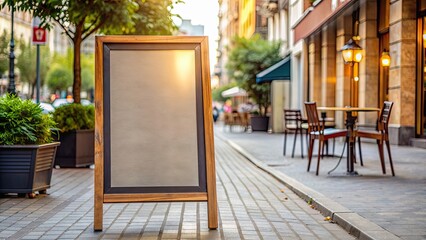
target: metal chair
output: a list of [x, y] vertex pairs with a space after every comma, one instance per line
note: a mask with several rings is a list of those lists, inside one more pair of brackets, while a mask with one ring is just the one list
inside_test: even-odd
[[287, 134], [291, 132], [294, 132], [294, 137], [292, 155], [292, 159], [294, 156], [296, 142], [298, 134], [300, 134], [301, 144], [301, 156], [303, 159], [303, 133], [302, 124], [303, 122], [301, 112], [300, 110], [284, 109], [284, 120], [285, 122], [284, 127], [285, 125], [284, 134], [284, 140], [283, 153], [284, 157], [286, 154], [286, 150]]
[[358, 142], [360, 158], [361, 165], [363, 165], [362, 157], [361, 142], [361, 138], [367, 138], [374, 139], [377, 141], [379, 153], [383, 174], [387, 174], [386, 173], [384, 158], [384, 152], [383, 141], [386, 144], [390, 163], [392, 174], [392, 176], [395, 176], [392, 159], [390, 148], [389, 137], [389, 132], [388, 128], [391, 111], [393, 106], [393, 102], [385, 101], [380, 114], [377, 125], [377, 130], [375, 131], [358, 130], [356, 133], [356, 137], [358, 138]]
[[347, 137], [347, 130], [345, 129], [325, 128], [324, 121], [320, 121], [317, 110], [316, 102], [305, 102], [306, 114], [307, 112], [308, 126], [309, 143], [308, 152], [308, 165], [307, 170], [309, 173], [312, 156], [315, 138], [319, 141], [316, 175], [318, 175], [319, 171], [320, 160], [322, 155], [321, 152], [323, 150], [324, 142], [329, 139], [333, 139], [339, 137]]

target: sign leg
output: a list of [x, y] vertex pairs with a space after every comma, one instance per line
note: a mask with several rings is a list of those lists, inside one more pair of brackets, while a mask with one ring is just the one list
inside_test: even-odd
[[103, 203], [98, 197], [100, 196], [95, 196], [94, 205], [94, 231], [102, 231], [103, 227]]
[[218, 227], [218, 212], [216, 198], [215, 199], [211, 201], [209, 198], [208, 205], [208, 225], [209, 229], [217, 229]]

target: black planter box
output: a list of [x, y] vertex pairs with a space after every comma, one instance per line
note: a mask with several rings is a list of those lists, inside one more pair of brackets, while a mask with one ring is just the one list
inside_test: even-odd
[[60, 143], [58, 142], [40, 145], [4, 145], [0, 146], [0, 193], [34, 193], [35, 191], [44, 192], [50, 187], [53, 165], [57, 147]]
[[269, 116], [252, 116], [250, 117], [251, 127], [252, 131], [267, 131], [269, 126]]
[[60, 133], [59, 140], [61, 142], [61, 146], [58, 148], [56, 157], [55, 166], [66, 167], [86, 167], [94, 164], [94, 129], [90, 130], [78, 130], [62, 133]]

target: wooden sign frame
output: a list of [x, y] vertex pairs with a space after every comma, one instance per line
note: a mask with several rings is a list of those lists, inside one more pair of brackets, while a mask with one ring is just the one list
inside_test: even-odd
[[[208, 227], [215, 230], [218, 225], [216, 184], [213, 135], [212, 108], [208, 54], [208, 37], [172, 36], [97, 36], [95, 50], [96, 69], [95, 74], [95, 146], [94, 209], [94, 231], [103, 231], [103, 203], [146, 202], [207, 201], [208, 211]], [[187, 114], [178, 114], [170, 118], [154, 118], [156, 126], [168, 126], [171, 122], [186, 123], [179, 126], [180, 131], [188, 132], [188, 136], [169, 138], [170, 131], [166, 132], [161, 128], [153, 130], [148, 126], [154, 120], [144, 120], [151, 117], [147, 114], [151, 107], [153, 112], [164, 111], [179, 113], [170, 107], [169, 101], [163, 103], [162, 98], [157, 98], [165, 106], [153, 104], [140, 106], [136, 105], [127, 106], [129, 99], [143, 99], [156, 93], [164, 94], [166, 88], [169, 94], [177, 92], [176, 102], [181, 100]], [[122, 141], [131, 146], [134, 151], [121, 150]], [[173, 74], [163, 73], [167, 69], [182, 77], [177, 80]], [[169, 147], [153, 147], [164, 140]], [[154, 143], [147, 143], [150, 138], [144, 135], [154, 135]], [[174, 151], [163, 156], [163, 151], [167, 152], [169, 148]], [[154, 175], [149, 174], [157, 168], [161, 168]], [[125, 116], [120, 110], [126, 107]], [[122, 89], [130, 89], [129, 94]], [[155, 71], [161, 71], [158, 77]], [[183, 83], [177, 83], [173, 81], [185, 81]], [[146, 81], [153, 85], [146, 86]], [[181, 145], [186, 149], [181, 151]], [[183, 144], [174, 146], [182, 141]], [[176, 168], [181, 170], [176, 173]], [[174, 61], [168, 60], [174, 57]]]

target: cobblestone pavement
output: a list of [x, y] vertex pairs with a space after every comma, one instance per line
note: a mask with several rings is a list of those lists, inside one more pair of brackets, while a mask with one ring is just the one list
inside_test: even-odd
[[207, 208], [206, 203], [189, 202], [185, 203], [154, 203], [104, 204], [104, 232], [93, 232], [93, 169], [54, 169], [52, 181], [52, 188], [48, 190], [48, 195], [39, 195], [36, 199], [20, 198], [11, 195], [0, 198], [0, 239], [355, 239], [338, 225], [324, 220], [324, 216], [314, 209], [310, 208], [306, 202], [273, 177], [256, 167], [221, 139], [215, 138], [218, 203], [219, 211], [219, 229], [210, 231], [207, 226]]
[[319, 176], [314, 175], [317, 161], [315, 155], [312, 161], [310, 172], [307, 172], [306, 142], [304, 142], [304, 159], [301, 158], [300, 139], [297, 139], [295, 157], [291, 159], [291, 152], [293, 145], [293, 135], [289, 133], [287, 141], [287, 154], [283, 157], [283, 134], [269, 134], [265, 132], [257, 132], [247, 133], [237, 128], [232, 131], [219, 125], [215, 129], [215, 134], [220, 138], [226, 141], [262, 168], [281, 179], [288, 186], [306, 198], [312, 198], [319, 206], [323, 212], [329, 212], [338, 223], [342, 222], [342, 226], [356, 236], [362, 236], [375, 239], [426, 239], [426, 150], [412, 147], [391, 145], [391, 149], [396, 176], [392, 177], [386, 151], [385, 158], [387, 175], [382, 175], [377, 147], [375, 143], [362, 143], [364, 166], [355, 163], [355, 170], [359, 172], [359, 176], [348, 176], [344, 174], [346, 169], [346, 153], [334, 172], [327, 173], [337, 165], [343, 149], [343, 142], [336, 141], [335, 157], [325, 157], [321, 162]]

